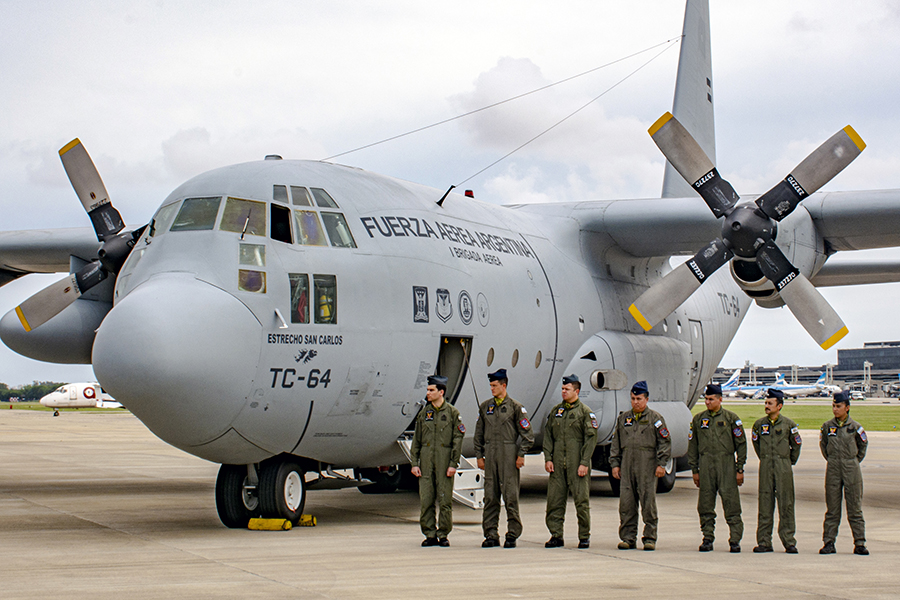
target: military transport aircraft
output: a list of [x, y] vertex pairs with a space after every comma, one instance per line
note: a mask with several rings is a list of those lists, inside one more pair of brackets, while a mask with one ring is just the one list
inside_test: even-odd
[[[618, 413], [628, 408], [631, 383], [647, 379], [653, 407], [667, 418], [676, 456], [686, 452], [691, 406], [717, 366], [753, 300], [765, 308], [786, 304], [823, 348], [835, 342], [847, 329], [813, 286], [897, 281], [897, 275], [875, 267], [854, 272], [830, 270], [826, 260], [837, 251], [900, 246], [900, 191], [814, 193], [858, 155], [865, 144], [851, 128], [841, 129], [765, 196], [741, 199], [716, 170], [708, 0], [687, 0], [673, 111], [651, 127], [650, 134], [669, 160], [662, 198], [500, 206], [340, 165], [275, 157], [205, 172], [174, 189], [145, 227], [125, 227], [83, 145], [77, 139], [60, 150], [61, 160], [94, 228], [0, 233], [0, 282], [30, 273], [67, 271], [71, 274], [28, 299], [0, 320], [0, 338], [16, 352], [44, 361], [92, 364], [99, 382], [163, 440], [189, 453], [222, 464], [216, 486], [216, 505], [224, 525], [242, 528], [253, 515], [299, 519], [307, 490], [343, 467], [377, 480], [380, 468], [406, 463], [399, 440], [411, 426], [429, 374], [448, 376], [448, 397], [473, 432], [478, 389], [485, 389], [487, 373], [503, 367], [510, 373], [513, 395], [528, 408], [539, 436], [564, 374], [575, 373], [584, 382], [582, 398], [598, 418], [600, 442], [593, 467], [607, 470], [608, 445]], [[672, 270], [672, 255], [694, 255]], [[675, 467], [671, 464], [662, 487], [674, 484]]]

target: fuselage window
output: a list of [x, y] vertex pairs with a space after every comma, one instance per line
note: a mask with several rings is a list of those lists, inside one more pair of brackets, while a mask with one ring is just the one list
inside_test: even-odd
[[287, 189], [285, 185], [273, 185], [273, 200], [280, 202], [287, 203], [288, 201], [287, 193]]
[[264, 268], [266, 265], [265, 245], [249, 244], [240, 244], [239, 249], [239, 260], [241, 265], [246, 265], [260, 267]]
[[266, 236], [266, 206], [263, 202], [240, 199], [229, 197], [227, 199], [220, 225], [220, 230], [235, 232], [249, 235]]
[[317, 206], [324, 208], [331, 208], [335, 209], [340, 208], [329, 194], [324, 189], [318, 188], [311, 188], [312, 193], [315, 198]]
[[290, 186], [293, 206], [312, 206], [312, 204], [309, 192], [305, 187], [294, 186]]
[[294, 210], [298, 234], [298, 241], [301, 245], [318, 246], [327, 246], [328, 244], [323, 231], [316, 212], [307, 210]]
[[206, 197], [204, 198], [189, 198], [185, 200], [175, 220], [170, 229], [172, 231], [209, 230], [213, 229], [218, 211], [221, 199], [220, 197]]
[[289, 274], [290, 287], [291, 291], [291, 322], [304, 324], [309, 323], [309, 278], [307, 274]]
[[166, 232], [171, 224], [176, 210], [178, 207], [178, 201], [161, 207], [151, 222], [150, 233], [151, 237], [159, 235]]
[[314, 274], [315, 298], [315, 323], [320, 324], [337, 324], [337, 310], [336, 279], [336, 275], [322, 275]]
[[271, 204], [271, 239], [289, 244], [293, 243], [290, 220], [291, 220], [290, 208], [276, 204]]
[[266, 293], [266, 273], [262, 271], [239, 269], [238, 274], [238, 290], [257, 293]]
[[343, 215], [339, 213], [322, 212], [321, 215], [327, 232], [333, 247], [355, 248], [356, 245], [345, 219]]

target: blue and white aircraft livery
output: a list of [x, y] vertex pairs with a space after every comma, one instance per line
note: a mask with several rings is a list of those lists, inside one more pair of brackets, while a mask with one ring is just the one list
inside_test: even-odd
[[[866, 145], [851, 127], [840, 129], [763, 197], [742, 200], [716, 170], [708, 0], [688, 0], [673, 108], [649, 132], [669, 161], [661, 198], [501, 206], [333, 163], [268, 157], [203, 173], [173, 190], [146, 226], [126, 227], [83, 145], [76, 139], [59, 151], [63, 165], [93, 228], [0, 233], [0, 284], [30, 273], [67, 272], [66, 278], [25, 300], [0, 320], [0, 339], [15, 352], [43, 361], [92, 364], [99, 383], [165, 442], [220, 465], [215, 502], [224, 525], [243, 528], [256, 515], [299, 520], [308, 488], [325, 485], [337, 469], [349, 469], [389, 490], [407, 463], [400, 441], [412, 426], [431, 374], [449, 377], [447, 397], [473, 432], [478, 404], [488, 393], [486, 374], [502, 367], [510, 373], [510, 393], [526, 407], [540, 440], [549, 409], [557, 403], [562, 376], [574, 373], [582, 380], [581, 399], [597, 417], [599, 438], [592, 466], [604, 472], [617, 415], [630, 407], [629, 389], [636, 380], [649, 382], [651, 407], [663, 414], [672, 433], [674, 457], [686, 454], [692, 405], [718, 365], [753, 300], [765, 307], [787, 306], [822, 347], [833, 345], [848, 330], [814, 286], [898, 281], [896, 266], [874, 265], [850, 276], [830, 269], [829, 258], [839, 251], [900, 246], [900, 191], [815, 193], [854, 159]], [[660, 487], [672, 487], [676, 470], [672, 464]], [[671, 269], [672, 255], [691, 255], [686, 263]], [[463, 453], [472, 454], [472, 436], [468, 432]]]

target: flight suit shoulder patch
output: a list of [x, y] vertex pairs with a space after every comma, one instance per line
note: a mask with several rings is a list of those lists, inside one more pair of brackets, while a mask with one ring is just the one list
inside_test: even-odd
[[860, 438], [863, 442], [867, 442], [867, 436], [865, 431], [862, 426], [860, 426], [857, 431], [858, 434]]
[[751, 438], [753, 442], [759, 441], [758, 440], [759, 437], [757, 431], [754, 429], [753, 429], [751, 434]]
[[526, 417], [524, 417], [519, 421], [519, 425], [523, 428], [526, 429], [530, 427], [531, 425], [529, 421]]
[[740, 438], [743, 434], [743, 429], [739, 426], [737, 426], [733, 428], [733, 434], [736, 438]]
[[662, 438], [668, 438], [670, 434], [669, 433], [668, 429], [665, 427], [661, 427], [657, 430]]
[[598, 429], [599, 425], [598, 421], [594, 413], [593, 412], [589, 413], [589, 414], [591, 421], [591, 427], [594, 429]]
[[465, 434], [466, 430], [465, 426], [461, 421], [458, 425], [458, 429], [461, 433]]

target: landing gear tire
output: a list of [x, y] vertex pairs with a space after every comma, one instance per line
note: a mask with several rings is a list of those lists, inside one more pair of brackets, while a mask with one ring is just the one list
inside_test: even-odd
[[657, 487], [656, 492], [659, 494], [670, 492], [674, 487], [677, 473], [676, 466], [676, 459], [670, 458], [665, 468], [667, 473], [662, 477], [657, 479]]
[[216, 483], [216, 505], [219, 518], [227, 528], [246, 528], [250, 519], [259, 515], [259, 500], [255, 490], [246, 486], [248, 479], [247, 465], [231, 465], [223, 464], [220, 468]]
[[53, 412], [53, 416], [56, 417], [58, 417], [60, 413], [59, 412], [58, 410], [54, 410]]
[[262, 516], [268, 518], [283, 518], [295, 525], [299, 522], [305, 503], [306, 488], [305, 483], [305, 473], [298, 464], [288, 461], [276, 461], [262, 464], [259, 480], [259, 497]]
[[369, 479], [373, 483], [359, 486], [359, 491], [364, 494], [383, 494], [395, 492], [401, 485], [403, 478], [401, 470], [396, 466], [392, 466], [386, 471], [381, 471], [377, 468], [371, 468], [359, 469], [357, 475], [362, 478]]

